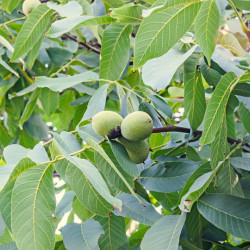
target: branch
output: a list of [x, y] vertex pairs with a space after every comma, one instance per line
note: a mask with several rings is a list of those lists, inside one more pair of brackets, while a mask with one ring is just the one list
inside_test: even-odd
[[[171, 132], [189, 133], [191, 132], [191, 129], [183, 127], [176, 126], [170, 125], [165, 126], [167, 127], [153, 128], [152, 134], [153, 133]], [[234, 139], [230, 137], [227, 137], [227, 141], [231, 144], [235, 144], [234, 143], [238, 144], [242, 143], [242, 146], [246, 146], [246, 147], [250, 148], [250, 144], [246, 143], [247, 142], [243, 142], [240, 140]], [[110, 134], [109, 139], [114, 139], [122, 136], [121, 133], [120, 128], [115, 131], [112, 131], [111, 136]], [[200, 136], [202, 135], [202, 131], [198, 130], [194, 132], [194, 136]]]
[[89, 50], [90, 50], [99, 55], [100, 55], [100, 50], [99, 50], [96, 48], [86, 43], [78, 41], [76, 38], [77, 37], [72, 36], [68, 34], [65, 34], [61, 37], [63, 38], [67, 38], [73, 41], [74, 41], [80, 45], [81, 45]]

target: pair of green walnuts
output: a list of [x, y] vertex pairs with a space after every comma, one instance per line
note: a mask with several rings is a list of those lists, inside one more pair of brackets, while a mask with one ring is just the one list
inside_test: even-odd
[[153, 126], [153, 121], [150, 116], [146, 113], [141, 111], [137, 111], [129, 114], [123, 119], [118, 113], [111, 111], [102, 111], [95, 115], [92, 119], [92, 126], [94, 131], [98, 134], [104, 137], [107, 136], [112, 136], [120, 131], [122, 136], [118, 137], [118, 141], [124, 146], [128, 154], [131, 161], [137, 164], [144, 162], [147, 158], [149, 153], [149, 144], [145, 139], [149, 137], [152, 132]]

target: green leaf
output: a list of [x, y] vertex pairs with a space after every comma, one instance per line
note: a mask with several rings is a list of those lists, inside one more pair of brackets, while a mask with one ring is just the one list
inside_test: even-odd
[[[136, 68], [143, 65], [147, 60], [164, 55], [170, 49], [175, 45], [190, 28], [200, 8], [201, 4], [200, 0], [171, 0], [167, 1], [163, 8], [160, 9], [160, 11], [152, 14], [148, 17], [144, 18], [140, 26], [137, 34], [135, 40], [135, 50], [134, 67]], [[175, 32], [171, 32], [172, 29]]]
[[222, 76], [221, 75], [219, 72], [207, 65], [206, 61], [205, 63], [205, 58], [203, 57], [200, 62], [200, 70], [202, 74], [206, 81], [209, 85], [216, 86], [220, 80]]
[[223, 165], [223, 169], [222, 170], [218, 175], [218, 187], [217, 189], [219, 193], [223, 193], [233, 195], [235, 196], [244, 198], [244, 196], [240, 182], [239, 176], [234, 172], [234, 169], [230, 162], [230, 161], [227, 160]]
[[[28, 53], [27, 58], [26, 56], [26, 60], [27, 68], [31, 69], [33, 66], [35, 61], [38, 56], [40, 48], [44, 39], [43, 35], [36, 43]], [[50, 27], [48, 26], [46, 30]]]
[[250, 10], [249, 1], [250, 0], [232, 0], [232, 1], [236, 8], [237, 7], [239, 9], [246, 10]]
[[44, 76], [42, 76], [36, 77], [35, 82], [36, 85], [41, 88], [45, 88], [46, 87], [52, 90], [53, 91], [61, 91], [68, 88], [72, 87], [82, 82], [91, 82], [97, 79], [98, 79], [98, 75], [92, 71], [87, 71], [82, 73], [71, 76], [64, 77], [58, 78], [51, 78]]
[[78, 130], [78, 133], [81, 138], [82, 138], [85, 142], [87, 138], [90, 138], [96, 141], [97, 142], [98, 142], [102, 141], [103, 137], [99, 135], [97, 135], [94, 131], [92, 127], [92, 124], [88, 124], [88, 125], [80, 127]]
[[182, 190], [187, 180], [196, 169], [198, 164], [193, 162], [178, 161], [172, 162], [171, 161], [164, 164], [160, 163], [155, 165], [142, 171], [139, 180], [142, 185], [144, 185], [147, 190], [168, 193], [170, 193]]
[[[119, 170], [111, 160], [109, 157], [100, 145], [90, 138], [86, 140], [86, 142], [87, 146], [93, 149], [101, 155], [112, 168], [124, 183], [127, 187], [129, 190], [137, 200], [141, 203], [140, 199], [138, 197], [135, 193], [133, 189], [129, 184], [128, 182], [124, 177]], [[119, 209], [119, 206], [118, 207]]]
[[223, 76], [217, 86], [207, 107], [204, 119], [204, 127], [202, 136], [200, 142], [201, 145], [207, 144], [212, 142], [215, 138], [215, 136], [219, 128], [222, 121], [228, 100], [233, 87], [233, 85], [235, 85], [237, 79], [236, 75], [232, 72], [229, 72]]
[[58, 218], [62, 218], [64, 215], [66, 213], [70, 211], [71, 211], [74, 197], [75, 197], [75, 193], [73, 191], [69, 191], [65, 193], [62, 198], [59, 202], [56, 207], [55, 216]]
[[111, 147], [113, 153], [116, 158], [116, 159], [124, 171], [128, 173], [130, 176], [137, 177], [139, 176], [139, 172], [136, 164], [135, 164], [130, 160], [126, 150], [125, 149], [120, 143], [111, 140], [109, 143]]
[[157, 95], [149, 95], [148, 97], [150, 98], [158, 112], [161, 113], [164, 117], [164, 115], [170, 118], [171, 120], [172, 116], [172, 112], [173, 113], [171, 108], [167, 102], [167, 100], [163, 100], [162, 97], [161, 97]]
[[64, 244], [67, 250], [84, 249], [98, 249], [98, 240], [101, 234], [105, 233], [104, 232], [102, 228], [98, 222], [93, 219], [91, 219], [81, 224], [71, 223], [65, 226], [62, 231], [63, 239]]
[[101, 216], [107, 216], [112, 210], [113, 206], [108, 203], [96, 190], [81, 170], [77, 167], [66, 160], [63, 160], [55, 164], [57, 172], [61, 177], [70, 187], [72, 189], [83, 206], [87, 208], [90, 211]]
[[204, 174], [197, 179], [196, 180], [190, 188], [188, 192], [183, 196], [182, 197], [181, 202], [179, 206], [180, 209], [184, 211], [190, 211], [192, 206], [197, 199], [202, 195], [209, 185], [213, 179], [215, 175], [220, 167], [220, 164], [215, 170], [208, 172]]
[[142, 12], [145, 7], [144, 6], [139, 4], [130, 3], [122, 6], [120, 8], [112, 9], [110, 16], [117, 19], [120, 23], [139, 24], [142, 20]]
[[70, 17], [79, 16], [83, 14], [83, 10], [80, 4], [76, 1], [70, 1], [63, 5], [59, 5], [54, 3], [48, 2], [47, 5], [50, 8], [56, 11], [62, 17]]
[[[117, 173], [112, 167], [106, 160], [103, 156], [96, 151], [95, 154], [95, 160], [96, 166], [100, 172], [104, 175], [106, 180], [113, 185], [119, 190], [128, 193], [129, 191], [128, 187], [126, 185]], [[121, 176], [127, 181], [131, 188], [133, 188], [133, 178], [129, 175], [128, 175], [117, 161], [110, 147], [111, 146], [106, 143], [102, 145], [105, 152], [110, 159], [116, 167], [118, 171], [119, 171]]]
[[130, 39], [130, 35], [132, 31], [132, 26], [127, 24], [128, 25], [118, 24], [111, 24], [106, 28], [104, 32], [102, 46], [101, 50], [100, 71], [100, 78], [110, 80], [119, 80], [125, 68], [128, 63], [129, 57]]
[[125, 224], [124, 218], [111, 214], [108, 218], [104, 218], [97, 216], [95, 218], [100, 224], [104, 230], [104, 234], [100, 237], [98, 242], [100, 249], [120, 249], [122, 250], [129, 249], [129, 243], [126, 235]]
[[15, 75], [19, 78], [19, 74], [14, 70], [3, 60], [2, 59], [0, 56], [0, 65], [1, 65], [9, 71]]
[[246, 240], [250, 240], [250, 212], [249, 214], [250, 201], [249, 199], [245, 199], [229, 195], [219, 194], [207, 194], [201, 198], [198, 202], [198, 210], [206, 219], [217, 227], [237, 237], [242, 238]]
[[27, 121], [32, 114], [36, 106], [36, 103], [41, 91], [41, 89], [35, 89], [35, 90], [31, 95], [29, 98], [29, 99], [26, 105], [21, 117], [19, 121], [19, 123], [21, 126], [23, 125], [25, 121]]
[[[120, 208], [122, 204], [120, 200], [115, 198], [111, 195], [107, 185], [102, 176], [93, 164], [85, 159], [82, 159], [78, 157], [70, 155], [70, 152], [74, 153], [80, 151], [76, 149], [78, 148], [77, 140], [75, 138], [75, 143], [70, 146], [69, 142], [72, 137], [75, 137], [69, 133], [64, 132], [59, 135], [56, 133], [52, 133], [61, 150], [62, 153], [68, 161], [77, 167], [93, 186], [97, 191], [105, 200], [111, 204]], [[102, 149], [95, 141], [90, 141], [93, 142], [95, 148], [99, 147], [98, 146]], [[89, 139], [88, 141], [87, 139], [87, 144], [88, 144], [91, 139]]]
[[140, 198], [145, 206], [145, 207], [138, 203], [136, 199], [130, 194], [126, 194], [124, 193], [116, 197], [121, 200], [123, 204], [122, 211], [120, 211], [117, 209], [114, 210], [114, 214], [118, 216], [127, 217], [139, 222], [145, 225], [152, 225], [162, 217], [161, 215], [157, 213], [153, 206], [141, 197]]
[[107, 92], [109, 86], [107, 83], [99, 88], [98, 89], [93, 95], [90, 100], [88, 104], [87, 109], [84, 114], [80, 122], [81, 122], [88, 119], [92, 117], [99, 112], [104, 110], [106, 102], [106, 98]]
[[110, 8], [116, 8], [122, 6], [123, 4], [122, 0], [102, 0], [105, 4], [106, 5]]
[[215, 139], [211, 144], [211, 156], [210, 154], [211, 161], [211, 165], [212, 169], [215, 169], [220, 161], [224, 160], [224, 159], [229, 152], [229, 146], [227, 142], [227, 126], [225, 118], [225, 114], [224, 117], [215, 137]]
[[243, 83], [239, 83], [237, 84], [232, 92], [232, 94], [240, 96], [250, 97], [250, 84], [242, 82]]
[[47, 88], [43, 88], [41, 91], [40, 98], [42, 105], [46, 114], [49, 116], [53, 113], [54, 113], [57, 108], [59, 104], [59, 94], [58, 92], [54, 92]]
[[246, 52], [242, 47], [239, 41], [235, 35], [231, 33], [225, 33], [227, 34], [223, 35], [221, 42], [221, 45], [226, 48], [233, 54], [238, 57], [244, 57], [246, 54]]
[[[8, 165], [1, 167], [1, 180], [2, 184], [6, 184], [6, 181], [8, 181], [7, 184], [1, 192], [0, 197], [0, 210], [5, 223], [7, 227], [11, 230], [11, 213], [10, 215], [11, 207], [11, 200], [13, 188], [15, 184], [16, 180], [20, 174], [24, 173], [27, 170], [36, 166], [36, 165], [33, 161], [28, 158], [23, 158], [13, 169], [12, 165]], [[4, 174], [2, 171], [5, 166], [9, 169], [9, 174], [6, 176], [8, 179], [3, 180]]]
[[216, 37], [218, 32], [219, 26], [220, 16], [218, 8], [215, 0], [206, 0], [201, 7], [199, 12], [195, 20], [195, 34], [198, 42], [207, 59], [209, 64], [216, 45]]
[[201, 56], [198, 54], [194, 54], [196, 55], [193, 55], [189, 58], [187, 60], [184, 64], [184, 107], [189, 121], [192, 128], [194, 132], [199, 127], [203, 120], [204, 115], [206, 108], [205, 92], [204, 89], [201, 74], [198, 70], [199, 61]]
[[250, 110], [246, 108], [243, 104], [244, 103], [241, 103], [240, 108], [238, 110], [240, 117], [245, 128], [248, 132], [249, 134], [250, 132]]
[[21, 1], [22, 0], [2, 0], [2, 10], [3, 10], [9, 13], [9, 14], [18, 6]]
[[2, 147], [6, 147], [12, 140], [12, 139], [7, 130], [0, 122], [0, 132], [1, 136], [0, 141], [0, 150]]
[[239, 81], [240, 83], [243, 82], [249, 82], [250, 80], [250, 70], [246, 70], [241, 76]]
[[179, 199], [178, 204], [180, 203], [182, 197], [186, 194], [187, 194], [191, 187], [195, 182], [198, 178], [211, 171], [210, 161], [205, 163], [201, 164], [188, 179], [186, 182], [184, 187], [181, 192]]
[[152, 191], [150, 193], [163, 207], [164, 208], [169, 211], [172, 212], [172, 210], [176, 205], [178, 201], [179, 196], [178, 192], [170, 193], [164, 193]]
[[[0, 250], [18, 250], [18, 249], [15, 242], [11, 242], [9, 243], [5, 243], [7, 244], [0, 245]], [[12, 237], [10, 236], [9, 236], [10, 238]]]
[[54, 237], [55, 227], [52, 214], [54, 214], [55, 208], [54, 186], [52, 178], [53, 176], [53, 166], [44, 164], [44, 165], [37, 166], [26, 171], [17, 178], [13, 191], [11, 203], [11, 221], [12, 231], [19, 250], [34, 249], [54, 249], [55, 241]]
[[182, 213], [181, 215], [169, 215], [162, 218], [155, 223], [146, 233], [141, 243], [141, 249], [143, 250], [160, 249], [178, 249], [179, 242], [179, 238], [186, 218], [186, 213]]
[[48, 134], [48, 128], [46, 124], [42, 119], [42, 115], [40, 114], [34, 114], [23, 124], [23, 128], [27, 131], [27, 133], [33, 137], [38, 139], [42, 139], [47, 138]]
[[82, 222], [86, 221], [94, 216], [94, 214], [85, 208], [76, 196], [72, 205], [73, 212], [82, 220]]
[[93, 27], [95, 26], [116, 23], [116, 22], [117, 21], [109, 16], [91, 17], [93, 16], [78, 16], [80, 17], [66, 18], [56, 21], [52, 24], [51, 28], [48, 33], [49, 37], [54, 38], [58, 37], [63, 34], [70, 31], [81, 28], [88, 27]]
[[195, 203], [192, 208], [190, 213], [187, 213], [187, 217], [186, 219], [185, 226], [187, 233], [187, 237], [189, 241], [190, 241], [197, 246], [202, 247], [202, 236], [204, 232], [205, 232], [207, 228], [209, 223], [208, 222], [199, 212], [197, 208], [197, 203]]
[[52, 10], [48, 8], [46, 4], [41, 4], [30, 13], [20, 32], [18, 34], [16, 40], [14, 52], [12, 55], [11, 60], [13, 62], [20, 57], [31, 50], [37, 43], [47, 30], [48, 26], [51, 21], [51, 19], [50, 18], [53, 12]]
[[237, 168], [243, 169], [249, 171], [250, 171], [250, 163], [249, 158], [245, 157], [233, 157], [235, 158], [230, 158], [229, 160], [232, 165]]
[[[191, 49], [186, 52], [181, 50], [174, 49], [170, 49], [167, 53], [160, 57], [152, 59], [146, 62], [142, 68], [142, 78], [145, 84], [149, 86], [158, 91], [163, 89], [170, 84], [173, 77], [177, 70], [192, 54], [195, 50], [196, 46], [193, 46]], [[167, 68], [169, 70], [164, 70]]]

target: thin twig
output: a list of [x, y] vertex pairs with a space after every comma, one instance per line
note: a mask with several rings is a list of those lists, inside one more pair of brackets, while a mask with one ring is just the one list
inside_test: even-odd
[[74, 41], [79, 44], [83, 46], [89, 50], [90, 50], [99, 55], [100, 55], [101, 51], [96, 48], [86, 43], [78, 41], [76, 38], [76, 37], [73, 36], [66, 33], [66, 34], [63, 35], [63, 37], [65, 37], [73, 41]]
[[[176, 126], [170, 125], [165, 126], [167, 127], [153, 128], [152, 134], [153, 133], [171, 132], [189, 133], [191, 132], [191, 129], [183, 127]], [[230, 137], [227, 137], [227, 141], [231, 144], [237, 143], [236, 144], [242, 143], [242, 145], [250, 148], [250, 144], [246, 143], [247, 142], [243, 142], [240, 140], [234, 139]], [[119, 130], [115, 132], [117, 133], [113, 133], [112, 136], [109, 137], [109, 139], [114, 139], [118, 137], [121, 137], [121, 133]], [[198, 138], [202, 135], [202, 131], [198, 130], [194, 132], [194, 138]]]

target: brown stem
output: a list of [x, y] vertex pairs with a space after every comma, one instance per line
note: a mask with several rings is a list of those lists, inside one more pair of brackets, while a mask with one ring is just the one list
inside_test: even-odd
[[[170, 125], [165, 126], [167, 127], [153, 128], [152, 134], [153, 133], [171, 132], [189, 133], [191, 132], [191, 129], [183, 127], [176, 126]], [[231, 144], [237, 143], [236, 144], [242, 143], [242, 145], [247, 147], [250, 148], [250, 144], [246, 143], [247, 142], [242, 142], [241, 140], [230, 138], [232, 137], [227, 137], [227, 141]], [[116, 130], [118, 131], [113, 131], [111, 135], [110, 134], [109, 139], [114, 139], [118, 137], [121, 137], [121, 133], [120, 128]], [[194, 132], [194, 136], [200, 136], [202, 135], [202, 131], [198, 130]]]
[[81, 45], [88, 49], [89, 50], [90, 50], [99, 55], [100, 55], [100, 50], [99, 50], [96, 48], [86, 43], [78, 41], [76, 38], [77, 37], [72, 36], [68, 34], [64, 34], [63, 37], [63, 38], [67, 38], [73, 41], [74, 41], [80, 45]]

